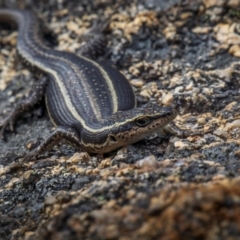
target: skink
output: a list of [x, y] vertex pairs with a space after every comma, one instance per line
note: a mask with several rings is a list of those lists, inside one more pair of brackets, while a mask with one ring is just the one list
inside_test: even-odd
[[171, 122], [176, 116], [176, 111], [170, 107], [161, 107], [152, 103], [136, 108], [135, 97], [132, 89], [129, 83], [123, 75], [114, 67], [102, 62], [98, 62], [93, 60], [95, 53], [101, 50], [104, 46], [105, 38], [100, 34], [81, 49], [81, 54], [77, 55], [69, 52], [58, 51], [50, 48], [43, 44], [39, 21], [33, 13], [27, 11], [17, 10], [0, 9], [0, 22], [12, 22], [16, 23], [18, 27], [17, 50], [21, 57], [31, 65], [41, 70], [46, 75], [37, 82], [30, 93], [29, 97], [19, 102], [14, 109], [0, 124], [2, 136], [9, 125], [12, 130], [14, 120], [25, 111], [27, 111], [44, 96], [49, 116], [52, 122], [56, 126], [56, 130], [49, 136], [35, 149], [30, 152], [25, 158], [29, 159], [37, 157], [41, 154], [50, 149], [61, 140], [64, 139], [69, 143], [76, 147], [92, 153], [104, 153], [109, 152], [142, 139]]

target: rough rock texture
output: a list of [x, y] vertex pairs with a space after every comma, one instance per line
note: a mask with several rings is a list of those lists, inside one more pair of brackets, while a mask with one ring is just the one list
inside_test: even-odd
[[[78, 1], [56, 0], [50, 1], [0, 0], [0, 7], [15, 7], [32, 10], [41, 18], [49, 30], [45, 37], [46, 43], [58, 50], [77, 52], [82, 43], [81, 35], [97, 21], [107, 19], [111, 16], [109, 26], [105, 33], [109, 41], [105, 55], [101, 58], [112, 62], [127, 78], [133, 86], [139, 106], [149, 101], [168, 105], [173, 98], [185, 101], [184, 110], [174, 121], [179, 127], [193, 131], [200, 130], [205, 134], [185, 138], [157, 135], [103, 156], [90, 156], [84, 152], [78, 152], [67, 145], [56, 147], [38, 160], [23, 163], [21, 157], [32, 147], [38, 144], [53, 129], [42, 102], [31, 112], [25, 114], [16, 124], [16, 133], [7, 133], [7, 142], [0, 140], [0, 239], [163, 239], [240, 239], [240, 124], [239, 83], [240, 65], [240, 21], [239, 0], [139, 1], [116, 0]], [[26, 68], [16, 54], [16, 41], [17, 31], [9, 28], [0, 28], [0, 118], [4, 117], [18, 100], [27, 95], [37, 73]]]

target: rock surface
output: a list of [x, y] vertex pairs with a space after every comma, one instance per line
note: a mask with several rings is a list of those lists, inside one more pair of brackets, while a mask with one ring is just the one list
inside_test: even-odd
[[[25, 163], [21, 163], [21, 157], [32, 147], [36, 146], [53, 128], [42, 103], [31, 112], [25, 114], [16, 124], [16, 133], [7, 133], [7, 142], [0, 140], [0, 239], [144, 239], [240, 239], [240, 133], [239, 122], [240, 110], [239, 83], [240, 67], [239, 61], [240, 53], [240, 21], [239, 0], [142, 1], [113, 0], [79, 1], [56, 0], [50, 1], [0, 0], [0, 7], [15, 7], [32, 10], [44, 21], [51, 33], [46, 35], [46, 43], [59, 50], [77, 52], [82, 43], [81, 35], [91, 27], [94, 21], [107, 19], [111, 16], [109, 27], [105, 33], [109, 41], [105, 54], [102, 58], [112, 62], [127, 78], [133, 86], [139, 105], [151, 101], [167, 105], [173, 97], [186, 102], [186, 110], [173, 121], [181, 128], [193, 131], [201, 130], [205, 134], [181, 138], [174, 136], [157, 135], [103, 156], [91, 156], [83, 152], [79, 152], [65, 144], [60, 147], [56, 147], [38, 160]], [[17, 31], [10, 29], [0, 29], [0, 115], [2, 119], [20, 98], [27, 95], [36, 75], [34, 71], [27, 69], [16, 56], [16, 41]]]

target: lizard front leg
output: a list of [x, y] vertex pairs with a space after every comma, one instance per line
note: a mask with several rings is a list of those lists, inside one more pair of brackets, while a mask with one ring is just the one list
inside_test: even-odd
[[27, 161], [32, 159], [36, 159], [36, 157], [50, 149], [62, 140], [66, 140], [67, 142], [68, 143], [77, 148], [80, 148], [81, 146], [80, 142], [81, 140], [79, 135], [77, 131], [73, 128], [69, 127], [59, 126], [54, 132], [43, 141], [40, 145], [25, 156], [24, 161]]
[[182, 138], [190, 136], [199, 135], [203, 135], [204, 133], [203, 131], [199, 131], [195, 130], [193, 131], [184, 129], [184, 130], [177, 127], [174, 123], [175, 122], [171, 122], [162, 129], [163, 132], [169, 133], [178, 137]]

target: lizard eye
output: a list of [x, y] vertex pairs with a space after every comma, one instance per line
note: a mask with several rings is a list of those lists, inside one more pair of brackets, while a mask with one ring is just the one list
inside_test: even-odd
[[147, 118], [142, 118], [144, 117], [140, 118], [139, 118], [135, 120], [136, 124], [141, 127], [142, 127], [146, 126], [149, 122], [149, 118], [145, 117]]

